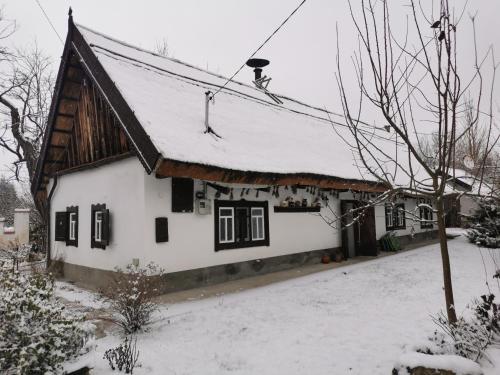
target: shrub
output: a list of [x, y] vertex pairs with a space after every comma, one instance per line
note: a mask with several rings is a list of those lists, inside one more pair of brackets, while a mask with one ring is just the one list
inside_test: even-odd
[[498, 199], [491, 197], [484, 198], [480, 198], [477, 202], [479, 207], [476, 211], [472, 219], [473, 223], [467, 233], [467, 237], [469, 241], [483, 247], [496, 248], [500, 247], [500, 207]]
[[475, 299], [468, 307], [472, 313], [471, 319], [467, 319], [460, 317], [456, 323], [451, 324], [442, 312], [432, 319], [440, 328], [442, 332], [435, 332], [431, 340], [436, 348], [432, 354], [456, 354], [469, 359], [476, 361], [483, 357], [486, 349], [493, 342], [498, 341], [500, 331], [499, 327], [500, 319], [500, 306], [494, 303], [494, 294], [480, 296], [481, 300]]
[[52, 278], [44, 274], [27, 275], [0, 271], [0, 369], [8, 373], [29, 374], [54, 372], [61, 367], [62, 362], [78, 354], [85, 344], [90, 334], [91, 325], [83, 323], [83, 318], [66, 310], [64, 305], [54, 297], [54, 283]]
[[153, 263], [150, 263], [144, 268], [130, 264], [123, 270], [116, 268], [117, 273], [114, 282], [106, 292], [107, 296], [111, 299], [111, 307], [114, 314], [113, 321], [121, 327], [126, 334], [134, 333], [141, 329], [150, 323], [153, 312], [157, 309], [157, 305], [152, 298], [158, 294], [158, 286], [163, 270]]
[[120, 371], [125, 370], [125, 373], [133, 374], [133, 369], [134, 369], [139, 356], [139, 352], [136, 346], [137, 341], [136, 337], [133, 341], [132, 337], [129, 339], [126, 335], [125, 340], [122, 344], [115, 348], [109, 349], [105, 352], [103, 359], [107, 360], [112, 370], [118, 369]]

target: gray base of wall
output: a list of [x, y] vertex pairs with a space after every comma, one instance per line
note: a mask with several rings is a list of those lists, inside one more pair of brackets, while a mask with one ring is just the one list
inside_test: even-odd
[[[341, 248], [331, 248], [273, 257], [196, 269], [169, 273], [162, 276], [162, 280], [160, 288], [160, 294], [206, 286], [258, 275], [290, 269], [310, 264], [319, 264], [323, 255], [329, 255], [333, 260], [336, 254], [341, 253]], [[93, 290], [103, 290], [109, 286], [113, 281], [116, 273], [112, 271], [97, 269], [68, 263], [64, 263], [63, 268], [63, 278]]]
[[435, 239], [439, 238], [438, 237], [438, 231], [436, 230], [429, 230], [429, 231], [417, 233], [412, 236], [411, 235], [407, 235], [398, 237], [400, 243], [403, 248], [406, 246]]
[[[160, 290], [160, 294], [206, 286], [243, 278], [296, 268], [304, 265], [320, 263], [322, 255], [329, 255], [333, 260], [336, 254], [342, 254], [342, 248], [331, 248], [267, 258], [215, 266], [170, 273], [163, 275]], [[115, 272], [87, 267], [64, 262], [63, 269], [64, 278], [90, 289], [97, 290], [103, 290], [108, 287], [114, 278]], [[437, 231], [431, 231], [409, 236], [403, 236], [399, 237], [402, 246], [437, 238]]]

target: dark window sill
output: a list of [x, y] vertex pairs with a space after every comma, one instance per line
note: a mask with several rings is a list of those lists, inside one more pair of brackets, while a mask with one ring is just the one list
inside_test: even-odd
[[226, 243], [221, 243], [223, 244], [216, 243], [215, 247], [215, 251], [226, 250], [245, 248], [255, 247], [262, 246], [269, 246], [269, 241], [267, 240], [259, 240], [257, 241], [238, 242]]
[[292, 213], [305, 212], [320, 212], [321, 208], [322, 207], [288, 207], [274, 206], [274, 212], [279, 213], [284, 213], [288, 212]]

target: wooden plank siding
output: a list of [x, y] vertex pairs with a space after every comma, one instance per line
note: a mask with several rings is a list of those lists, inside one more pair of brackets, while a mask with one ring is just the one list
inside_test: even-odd
[[[111, 109], [99, 92], [84, 75], [80, 75], [81, 82], [77, 86], [73, 80], [66, 82], [62, 90], [66, 95], [70, 95], [71, 99], [61, 98], [57, 117], [56, 117], [51, 140], [45, 161], [44, 174], [48, 176], [70, 169], [92, 163], [118, 155], [127, 154], [131, 151], [130, 145], [120, 125]], [[68, 82], [71, 87], [66, 89]]]

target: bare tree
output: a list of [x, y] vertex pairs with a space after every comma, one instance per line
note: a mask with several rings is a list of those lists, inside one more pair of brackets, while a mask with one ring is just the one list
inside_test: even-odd
[[[475, 42], [475, 65], [467, 78], [459, 74], [458, 42], [459, 26], [464, 10], [458, 15], [449, 7], [448, 0], [441, 0], [431, 6], [427, 15], [420, 2], [410, 1], [405, 33], [398, 28], [393, 31], [393, 24], [401, 21], [391, 18], [390, 8], [387, 0], [361, 0], [359, 18], [349, 2], [351, 15], [359, 40], [359, 47], [352, 58], [359, 90], [359, 97], [351, 98], [341, 68], [339, 46], [337, 50], [337, 80], [345, 119], [350, 131], [352, 147], [356, 150], [360, 169], [388, 187], [387, 191], [375, 201], [391, 200], [404, 194], [410, 194], [431, 199], [435, 202], [436, 219], [440, 243], [447, 315], [451, 324], [457, 321], [454, 302], [450, 264], [445, 225], [444, 200], [448, 177], [454, 172], [456, 146], [479, 121], [483, 94], [483, 74], [485, 59], [479, 61]], [[369, 131], [360, 118], [375, 114], [390, 127], [389, 140], [382, 140], [375, 130]], [[490, 109], [487, 122], [485, 144], [485, 158], [496, 141], [492, 135], [493, 114]], [[423, 129], [435, 135], [436, 148], [430, 148], [421, 142]], [[465, 129], [460, 126], [467, 105], [471, 108]], [[474, 35], [475, 40], [475, 17], [471, 17]], [[473, 105], [465, 96], [476, 99]], [[479, 163], [484, 167], [484, 159]]]
[[12, 155], [14, 159], [11, 169], [16, 180], [23, 180], [22, 167], [26, 165], [29, 181], [31, 181], [36, 167], [36, 162], [39, 155], [42, 138], [46, 127], [54, 80], [49, 58], [45, 56], [36, 45], [30, 51], [18, 50], [13, 53], [7, 61], [9, 73], [5, 74], [0, 84], [0, 113], [3, 118], [0, 128], [0, 147]]

